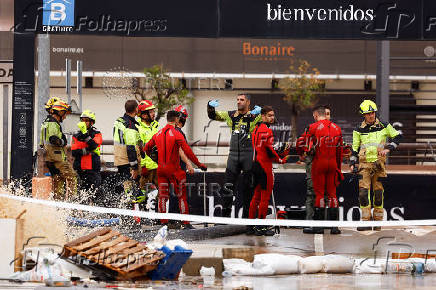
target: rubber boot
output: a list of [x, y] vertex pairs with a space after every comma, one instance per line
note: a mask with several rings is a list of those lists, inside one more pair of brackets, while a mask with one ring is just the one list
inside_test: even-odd
[[253, 227], [254, 231], [254, 235], [258, 236], [262, 236], [263, 234], [262, 226], [255, 226]]
[[[312, 227], [308, 228], [305, 228], [303, 229], [303, 233], [308, 234], [324, 234], [324, 228], [322, 227]], [[324, 220], [324, 216], [325, 210], [324, 208], [315, 208], [314, 211], [314, 220]]]
[[255, 235], [258, 236], [274, 236], [275, 232], [274, 231], [271, 227], [265, 226], [256, 226], [255, 229]]
[[189, 230], [196, 229], [191, 225], [193, 224], [187, 223], [186, 224], [182, 224], [181, 227], [182, 230]]
[[[328, 219], [332, 221], [338, 221], [339, 219], [339, 208], [329, 208], [328, 211]], [[330, 234], [334, 235], [341, 234], [341, 231], [337, 228], [339, 227], [332, 227], [330, 230]]]
[[251, 225], [247, 226], [246, 227], [246, 235], [254, 235], [255, 233], [255, 226], [249, 226]]
[[[367, 207], [365, 208], [361, 208], [362, 215], [361, 218], [362, 221], [370, 221], [371, 219], [371, 207]], [[357, 230], [360, 231], [371, 231], [372, 229], [372, 227], [357, 227]]]
[[[376, 221], [382, 221], [384, 217], [384, 209], [382, 208], [374, 208], [373, 217], [375, 222]], [[377, 226], [378, 227], [373, 227], [373, 230], [376, 231], [381, 231], [381, 227]]]
[[273, 227], [265, 226], [263, 229], [263, 235], [266, 236], [274, 236], [275, 234], [274, 228]]

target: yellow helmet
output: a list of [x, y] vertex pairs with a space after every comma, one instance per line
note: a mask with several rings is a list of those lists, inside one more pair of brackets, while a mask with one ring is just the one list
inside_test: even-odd
[[62, 101], [59, 100], [54, 102], [51, 108], [51, 110], [60, 112], [61, 111], [71, 112], [72, 111], [70, 106], [66, 103]]
[[87, 110], [83, 111], [80, 117], [81, 118], [87, 118], [91, 119], [95, 124], [96, 120], [95, 113], [90, 110]]
[[377, 110], [377, 106], [373, 101], [369, 100], [365, 100], [360, 104], [360, 108], [359, 110], [361, 114], [365, 114], [378, 111]]
[[57, 97], [51, 97], [47, 102], [45, 105], [45, 108], [47, 112], [49, 112], [55, 102], [60, 101], [61, 101], [61, 99]]

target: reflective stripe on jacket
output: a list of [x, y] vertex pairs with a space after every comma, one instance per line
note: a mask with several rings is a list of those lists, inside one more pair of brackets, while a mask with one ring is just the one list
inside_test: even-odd
[[208, 117], [212, 120], [224, 122], [230, 127], [231, 131], [230, 149], [230, 153], [241, 152], [245, 151], [250, 153], [252, 150], [251, 134], [256, 126], [262, 119], [260, 114], [254, 115], [248, 112], [243, 115], [238, 114], [237, 111], [217, 111], [212, 107], [208, 105]]
[[[381, 122], [378, 118], [374, 124], [370, 125], [363, 121], [357, 129], [353, 131], [353, 143], [352, 147], [353, 153], [353, 159], [357, 161], [357, 157], [359, 158], [359, 162], [376, 162], [378, 159], [378, 152], [386, 148], [392, 150], [398, 147], [401, 136], [400, 132], [393, 128], [391, 124]], [[388, 137], [392, 141], [387, 144]]]
[[[139, 136], [144, 145], [149, 142], [152, 138], [158, 131], [159, 123], [156, 121], [151, 122], [149, 126], [144, 122], [138, 120], [139, 125], [137, 127], [139, 132]], [[158, 167], [157, 163], [152, 160], [149, 156], [145, 155], [144, 159], [141, 156], [141, 167], [145, 167], [149, 170], [157, 169]]]
[[137, 146], [139, 139], [139, 133], [137, 127], [138, 123], [135, 119], [131, 117], [124, 113], [124, 116], [119, 118], [115, 121], [113, 129], [114, 147], [114, 165], [117, 166], [125, 165], [129, 164], [132, 168], [137, 169], [138, 167], [138, 153]]
[[49, 115], [42, 124], [40, 134], [40, 145], [46, 150], [46, 154], [45, 161], [49, 162], [66, 161], [66, 154], [64, 148], [67, 144], [66, 138], [62, 131], [62, 128], [60, 124], [53, 116]]

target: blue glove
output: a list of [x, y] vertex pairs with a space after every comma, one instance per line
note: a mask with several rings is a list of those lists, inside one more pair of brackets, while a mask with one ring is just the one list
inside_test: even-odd
[[261, 113], [261, 107], [256, 105], [253, 110], [250, 111], [251, 114], [256, 115]]
[[217, 100], [212, 100], [208, 102], [208, 105], [215, 108], [219, 106], [219, 101]]

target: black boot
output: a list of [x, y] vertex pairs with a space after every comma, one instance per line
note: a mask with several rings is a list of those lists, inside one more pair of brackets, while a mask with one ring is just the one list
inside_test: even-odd
[[[328, 220], [334, 221], [338, 221], [339, 219], [339, 208], [329, 208], [328, 211]], [[330, 234], [334, 235], [341, 234], [341, 231], [337, 228], [339, 227], [332, 227], [330, 230]]]
[[275, 232], [274, 227], [265, 226], [263, 230], [263, 235], [266, 236], [274, 236], [275, 234]]
[[189, 223], [185, 224], [182, 224], [181, 227], [182, 230], [189, 230], [196, 229]]
[[256, 226], [255, 229], [255, 235], [258, 236], [274, 236], [275, 232], [274, 231], [271, 227], [265, 226]]
[[[308, 234], [324, 234], [324, 228], [322, 227], [312, 227], [308, 228], [305, 228], [303, 229], [303, 233]], [[324, 220], [324, 216], [325, 210], [324, 208], [315, 208], [314, 211], [314, 220]]]
[[254, 235], [255, 233], [255, 226], [246, 226], [246, 235]]
[[254, 231], [254, 235], [258, 236], [262, 236], [263, 234], [263, 226], [255, 226], [253, 227]]

